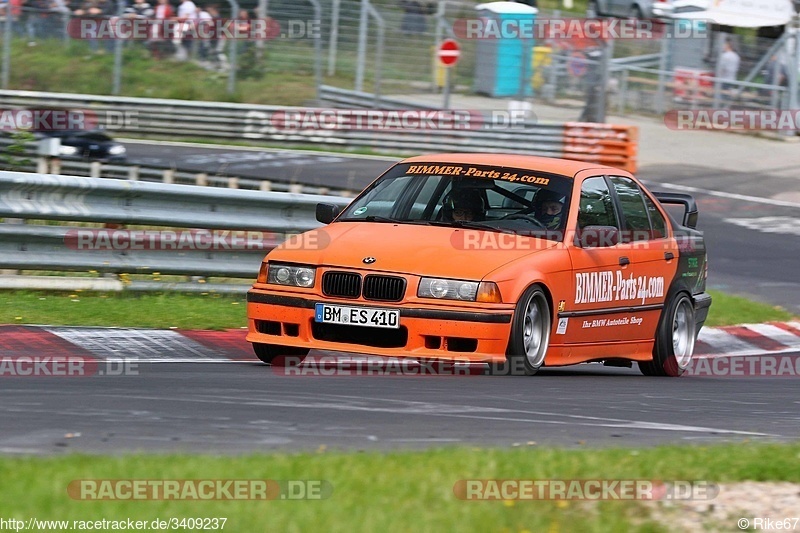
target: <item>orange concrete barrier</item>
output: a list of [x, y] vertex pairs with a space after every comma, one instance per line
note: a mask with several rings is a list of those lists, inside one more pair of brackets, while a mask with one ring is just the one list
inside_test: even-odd
[[594, 123], [570, 122], [564, 124], [564, 158], [591, 162], [621, 168], [633, 173], [637, 170], [638, 136], [638, 128], [634, 126]]

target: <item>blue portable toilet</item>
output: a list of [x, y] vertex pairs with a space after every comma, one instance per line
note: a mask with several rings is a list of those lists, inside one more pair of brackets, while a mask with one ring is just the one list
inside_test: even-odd
[[475, 76], [474, 80], [476, 92], [494, 97], [523, 96], [532, 96], [532, 58], [534, 43], [534, 26], [538, 9], [522, 3], [499, 1], [477, 5], [476, 10], [481, 22], [481, 34], [477, 38]]

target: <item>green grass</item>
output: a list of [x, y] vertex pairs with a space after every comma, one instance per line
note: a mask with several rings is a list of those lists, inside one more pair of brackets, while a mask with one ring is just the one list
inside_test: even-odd
[[113, 326], [152, 328], [215, 329], [239, 328], [246, 325], [246, 308], [244, 296], [230, 296], [211, 293], [205, 294], [159, 293], [91, 293], [78, 291], [70, 293], [15, 291], [1, 291], [0, 296], [0, 324], [37, 324], [60, 325]]
[[[192, 294], [170, 293], [95, 293], [78, 291], [70, 293], [23, 291], [0, 291], [0, 324], [31, 324], [109, 326], [157, 328], [224, 329], [246, 326], [245, 297], [213, 293]], [[783, 309], [716, 291], [711, 291], [713, 301], [706, 326], [716, 326], [789, 320], [797, 318]]]
[[[310, 52], [294, 44], [292, 52], [281, 50], [270, 51], [263, 60], [264, 72], [262, 77], [238, 77], [234, 95], [227, 92], [228, 74], [210, 71], [190, 62], [179, 62], [169, 59], [158, 60], [149, 57], [143, 46], [130, 46], [124, 49], [121, 91], [123, 96], [214, 101], [246, 102], [260, 104], [305, 105], [316, 97]], [[9, 89], [109, 95], [112, 87], [114, 53], [93, 53], [86, 42], [72, 41], [66, 45], [56, 39], [42, 39], [34, 46], [28, 46], [26, 39], [13, 39]], [[348, 81], [340, 76], [333, 76], [326, 81], [342, 86]], [[293, 53], [298, 55], [280, 56]]]
[[[0, 515], [4, 517], [78, 520], [119, 519], [149, 520], [174, 517], [227, 517], [226, 531], [308, 531], [322, 528], [326, 531], [576, 531], [597, 532], [620, 531], [667, 531], [647, 519], [650, 502], [465, 501], [456, 498], [452, 489], [457, 481], [471, 479], [621, 479], [706, 481], [711, 483], [750, 480], [800, 482], [800, 445], [767, 445], [741, 444], [709, 447], [663, 447], [648, 449], [562, 450], [529, 446], [505, 450], [453, 448], [419, 452], [278, 454], [231, 457], [174, 455], [166, 456], [129, 455], [110, 457], [76, 455], [44, 458], [0, 458]], [[312, 501], [75, 501], [65, 492], [70, 481], [84, 479], [224, 479], [325, 480], [334, 490], [328, 499]]]
[[753, 301], [743, 297], [713, 290], [709, 291], [713, 299], [706, 326], [719, 326], [749, 323], [758, 323], [772, 321], [785, 321], [797, 319], [793, 314], [780, 307]]

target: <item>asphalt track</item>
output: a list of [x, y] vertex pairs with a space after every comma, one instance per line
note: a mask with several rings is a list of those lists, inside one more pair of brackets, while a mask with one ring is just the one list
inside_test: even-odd
[[[135, 375], [98, 375], [82, 378], [2, 377], [0, 392], [0, 454], [55, 454], [75, 451], [105, 453], [181, 451], [227, 453], [276, 450], [289, 451], [318, 449], [377, 450], [459, 445], [522, 446], [560, 445], [569, 447], [646, 446], [672, 442], [703, 443], [749, 440], [783, 441], [800, 439], [800, 400], [797, 395], [797, 377], [692, 377], [677, 379], [645, 378], [637, 370], [596, 365], [544, 370], [536, 377], [444, 376], [389, 376], [287, 377], [258, 362], [140, 363]], [[798, 219], [798, 206], [789, 202], [777, 206], [769, 201], [782, 187], [777, 177], [726, 174], [726, 193], [758, 197], [753, 199], [715, 194], [721, 181], [711, 168], [670, 166], [645, 168], [640, 177], [666, 187], [699, 187], [700, 226], [706, 233], [710, 258], [710, 285], [752, 295], [799, 311], [800, 285], [796, 278], [800, 238], [790, 225], [772, 224], [770, 232], [733, 222], [730, 218], [782, 217], [790, 221]], [[227, 161], [229, 174], [360, 188], [391, 164], [392, 160], [280, 152], [242, 157], [242, 151], [226, 148], [158, 146], [128, 143], [130, 159], [191, 169], [193, 164], [209, 172], [208, 161]]]
[[358, 191], [362, 189], [393, 164], [398, 158], [351, 155], [305, 151], [239, 147], [233, 146], [209, 146], [200, 144], [155, 142], [125, 140], [129, 162], [143, 165], [209, 173], [246, 178], [300, 183], [313, 186], [326, 186]]
[[668, 443], [705, 444], [736, 441], [786, 441], [800, 438], [800, 403], [797, 396], [797, 378], [728, 378], [694, 377], [675, 379], [644, 378], [634, 369], [610, 368], [597, 365], [545, 370], [535, 377], [467, 376], [383, 376], [293, 377], [278, 375], [267, 364], [245, 363], [139, 364], [138, 375], [79, 378], [3, 378], [0, 401], [0, 454], [55, 454], [78, 451], [96, 453], [191, 451], [232, 454], [256, 451], [295, 451], [319, 449], [366, 450], [407, 449], [462, 445], [515, 446], [559, 445], [569, 447], [646, 446]]

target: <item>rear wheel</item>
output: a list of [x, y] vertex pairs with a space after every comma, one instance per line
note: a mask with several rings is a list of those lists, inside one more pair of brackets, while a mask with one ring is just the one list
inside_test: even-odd
[[696, 328], [694, 306], [690, 297], [685, 293], [677, 293], [670, 301], [661, 319], [656, 336], [653, 360], [648, 362], [640, 362], [639, 367], [642, 373], [649, 376], [669, 376], [676, 377], [682, 375], [691, 362], [693, 356], [696, 337]]
[[551, 326], [551, 315], [548, 300], [540, 286], [533, 286], [525, 290], [516, 307], [507, 352], [505, 363], [490, 363], [490, 370], [492, 374], [510, 375], [535, 375], [544, 362], [549, 343], [549, 338]]
[[298, 364], [309, 354], [309, 349], [290, 347], [279, 345], [259, 343], [253, 343], [253, 349], [255, 354], [262, 362], [270, 364], [280, 364], [285, 362], [284, 357], [293, 357], [292, 364]]

